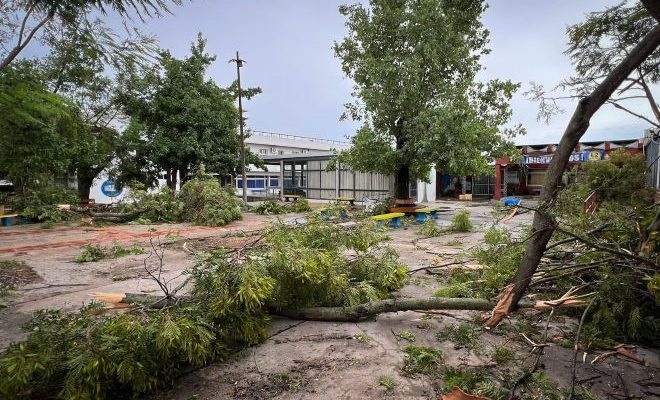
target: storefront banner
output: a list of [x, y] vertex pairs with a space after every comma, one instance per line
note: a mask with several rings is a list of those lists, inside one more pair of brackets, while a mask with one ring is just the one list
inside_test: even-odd
[[[576, 152], [572, 153], [569, 158], [569, 162], [574, 163], [589, 161], [594, 161], [603, 159], [604, 152], [600, 150], [584, 150], [586, 151]], [[553, 154], [537, 155], [523, 155], [522, 164], [549, 164], [553, 157], [554, 153]]]

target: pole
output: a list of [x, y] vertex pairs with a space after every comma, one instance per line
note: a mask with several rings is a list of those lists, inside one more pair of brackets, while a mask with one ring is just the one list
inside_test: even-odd
[[232, 62], [236, 62], [237, 74], [238, 95], [239, 113], [240, 150], [240, 157], [242, 176], [242, 198], [244, 202], [247, 202], [247, 178], [246, 171], [245, 148], [244, 121], [243, 116], [241, 82], [240, 73], [240, 69], [245, 61], [240, 58], [238, 50], [236, 53], [236, 59], [229, 61]]

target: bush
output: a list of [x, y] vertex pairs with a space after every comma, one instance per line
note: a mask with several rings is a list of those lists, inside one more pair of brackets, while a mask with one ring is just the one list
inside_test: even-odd
[[79, 201], [78, 196], [76, 191], [66, 186], [54, 184], [50, 184], [34, 188], [28, 189], [25, 195], [19, 195], [11, 201], [12, 207], [25, 217], [43, 222], [50, 222], [55, 223], [70, 220], [74, 218], [75, 214], [57, 207], [58, 204], [76, 205]]
[[462, 209], [453, 216], [452, 221], [449, 227], [449, 231], [460, 232], [469, 232], [473, 230], [473, 226], [469, 219], [469, 211], [466, 209]]
[[82, 247], [82, 252], [74, 258], [74, 261], [78, 263], [93, 262], [99, 261], [103, 259], [123, 257], [127, 255], [135, 255], [144, 254], [145, 252], [143, 248], [139, 246], [123, 247], [117, 244], [108, 249], [100, 247], [102, 246], [89, 244]]

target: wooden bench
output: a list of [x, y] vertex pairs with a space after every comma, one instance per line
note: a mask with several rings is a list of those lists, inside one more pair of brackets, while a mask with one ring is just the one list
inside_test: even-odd
[[290, 198], [294, 200], [292, 201], [295, 201], [300, 198], [304, 198], [303, 197], [302, 195], [286, 195], [286, 194], [283, 196], [286, 202], [288, 202]]
[[0, 225], [5, 226], [9, 226], [14, 225], [15, 221], [15, 220], [18, 216], [18, 214], [3, 214], [5, 215], [0, 215]]
[[385, 221], [389, 221], [389, 226], [395, 228], [401, 227], [401, 223], [400, 218], [405, 216], [405, 214], [401, 212], [396, 212], [392, 213], [384, 214], [373, 216], [372, 215], [371, 219], [376, 222], [378, 227], [382, 226]]
[[351, 197], [336, 197], [336, 199], [335, 200], [340, 203], [343, 202], [348, 202], [352, 207], [354, 204], [355, 199]]

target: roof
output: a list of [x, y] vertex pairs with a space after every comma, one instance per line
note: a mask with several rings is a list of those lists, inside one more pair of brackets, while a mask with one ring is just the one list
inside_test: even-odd
[[281, 161], [288, 162], [295, 161], [299, 162], [317, 160], [328, 160], [334, 156], [337, 153], [333, 151], [311, 151], [306, 153], [287, 154], [277, 155], [266, 155], [261, 157], [266, 164], [271, 164], [278, 163]]

